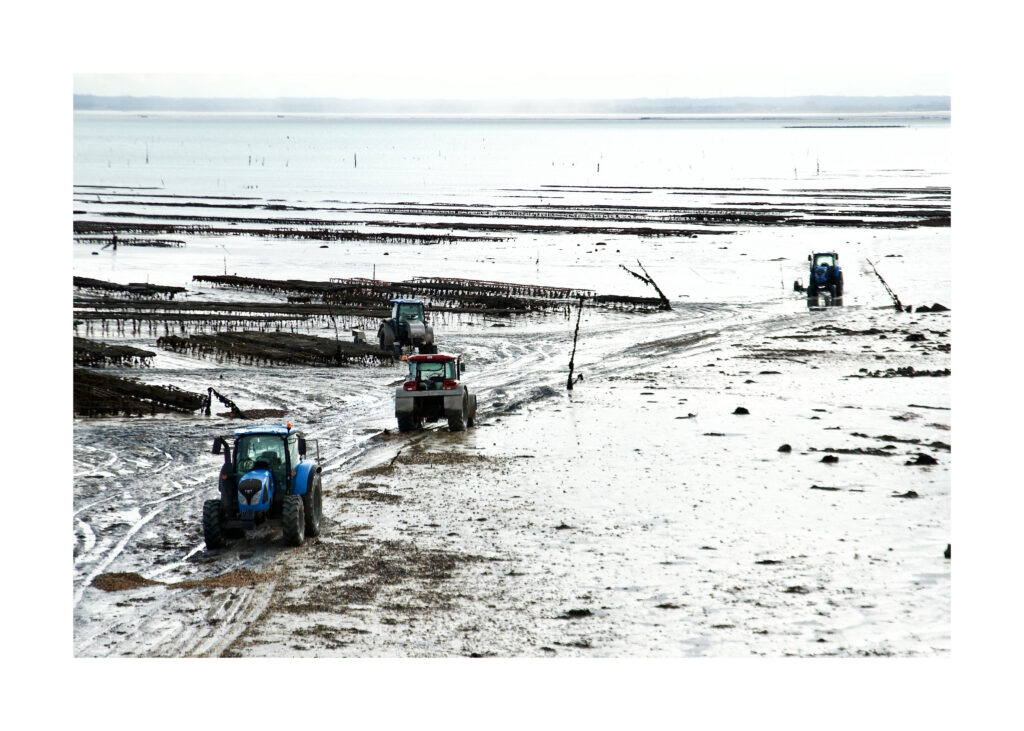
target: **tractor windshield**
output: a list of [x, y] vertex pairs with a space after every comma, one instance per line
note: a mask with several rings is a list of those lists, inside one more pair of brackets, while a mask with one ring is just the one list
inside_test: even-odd
[[423, 309], [422, 305], [418, 303], [396, 303], [394, 317], [401, 321], [420, 321], [423, 319], [422, 315]]
[[428, 385], [433, 379], [440, 389], [440, 383], [446, 379], [457, 380], [456, 367], [456, 360], [441, 362], [409, 362], [410, 370], [409, 378]]
[[835, 258], [833, 254], [819, 254], [815, 256], [814, 267], [826, 266], [831, 267], [835, 265]]
[[252, 434], [240, 437], [236, 446], [236, 470], [241, 474], [252, 470], [258, 462], [265, 463], [265, 468], [273, 471], [277, 470], [282, 472], [286, 464], [284, 439], [280, 436], [268, 434]]

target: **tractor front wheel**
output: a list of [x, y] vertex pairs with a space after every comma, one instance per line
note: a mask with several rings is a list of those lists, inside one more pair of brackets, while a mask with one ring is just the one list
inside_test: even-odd
[[293, 546], [299, 546], [303, 544], [306, 534], [306, 526], [304, 512], [303, 497], [295, 495], [285, 495], [282, 510], [282, 519], [283, 531], [286, 543]]
[[226, 545], [223, 532], [222, 507], [220, 499], [206, 500], [203, 506], [203, 515], [202, 522], [204, 538], [207, 548], [212, 549], [221, 548]]
[[387, 352], [392, 351], [395, 339], [395, 335], [394, 331], [386, 321], [385, 323], [380, 326], [378, 333], [379, 345], [381, 350]]
[[321, 531], [322, 505], [322, 496], [321, 479], [318, 474], [313, 478], [313, 483], [302, 497], [303, 503], [303, 509], [305, 520], [305, 532], [307, 536], [314, 537], [319, 536]]

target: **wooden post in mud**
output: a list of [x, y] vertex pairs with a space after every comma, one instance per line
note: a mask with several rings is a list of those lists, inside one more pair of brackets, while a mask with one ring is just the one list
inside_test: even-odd
[[237, 406], [232, 400], [224, 396], [211, 387], [209, 387], [206, 405], [206, 414], [209, 415], [209, 408], [212, 401], [212, 396], [216, 396], [220, 402], [226, 405], [230, 408], [232, 415], [237, 418], [246, 418], [245, 414]]
[[329, 304], [325, 301], [329, 317], [334, 327], [336, 339], [336, 346], [335, 361], [340, 364], [343, 359], [342, 350], [340, 343], [340, 338], [335, 316]]
[[905, 311], [903, 306], [897, 295], [892, 290], [884, 279], [878, 272], [875, 266], [871, 261], [866, 259], [866, 260], [872, 268], [874, 272], [881, 282], [893, 301], [896, 311], [901, 312]]
[[657, 292], [661, 301], [658, 309], [665, 310], [671, 310], [672, 308], [668, 299], [651, 277], [638, 259], [637, 262], [644, 274], [642, 275], [634, 272], [620, 263], [620, 267], [638, 279], [653, 287]]
[[583, 299], [581, 296], [579, 304], [577, 320], [574, 336], [573, 347], [569, 365], [569, 373], [567, 383], [567, 390], [573, 390], [573, 383], [574, 361], [578, 337], [581, 316], [583, 304]]

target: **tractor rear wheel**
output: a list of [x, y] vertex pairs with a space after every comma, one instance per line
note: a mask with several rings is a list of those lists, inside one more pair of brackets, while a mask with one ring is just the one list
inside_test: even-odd
[[285, 495], [282, 510], [282, 519], [283, 531], [286, 543], [293, 546], [301, 546], [305, 540], [306, 530], [303, 502], [302, 496], [294, 495]]
[[226, 544], [223, 533], [222, 508], [220, 499], [206, 500], [203, 506], [203, 515], [202, 522], [204, 538], [207, 548], [213, 549], [224, 547]]
[[398, 416], [397, 419], [399, 432], [408, 432], [414, 430], [417, 426], [415, 417], [409, 416]]
[[468, 410], [466, 398], [464, 398], [462, 407], [458, 414], [454, 415], [448, 417], [448, 426], [450, 432], [456, 432], [464, 430], [465, 426], [465, 416]]
[[305, 520], [305, 532], [307, 536], [312, 537], [319, 536], [321, 531], [322, 505], [322, 496], [321, 479], [319, 475], [316, 475], [313, 480], [313, 484], [302, 497], [303, 501], [303, 509]]

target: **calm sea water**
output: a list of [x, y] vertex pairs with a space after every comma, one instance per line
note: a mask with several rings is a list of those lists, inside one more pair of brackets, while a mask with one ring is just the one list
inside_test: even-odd
[[950, 126], [948, 114], [769, 118], [734, 117], [654, 119], [371, 119], [336, 116], [88, 113], [74, 113], [74, 184], [146, 187], [183, 195], [248, 195], [289, 200], [442, 200], [447, 196], [484, 199], [500, 190], [536, 187], [547, 185], [715, 187], [874, 187], [916, 185], [950, 185]]

